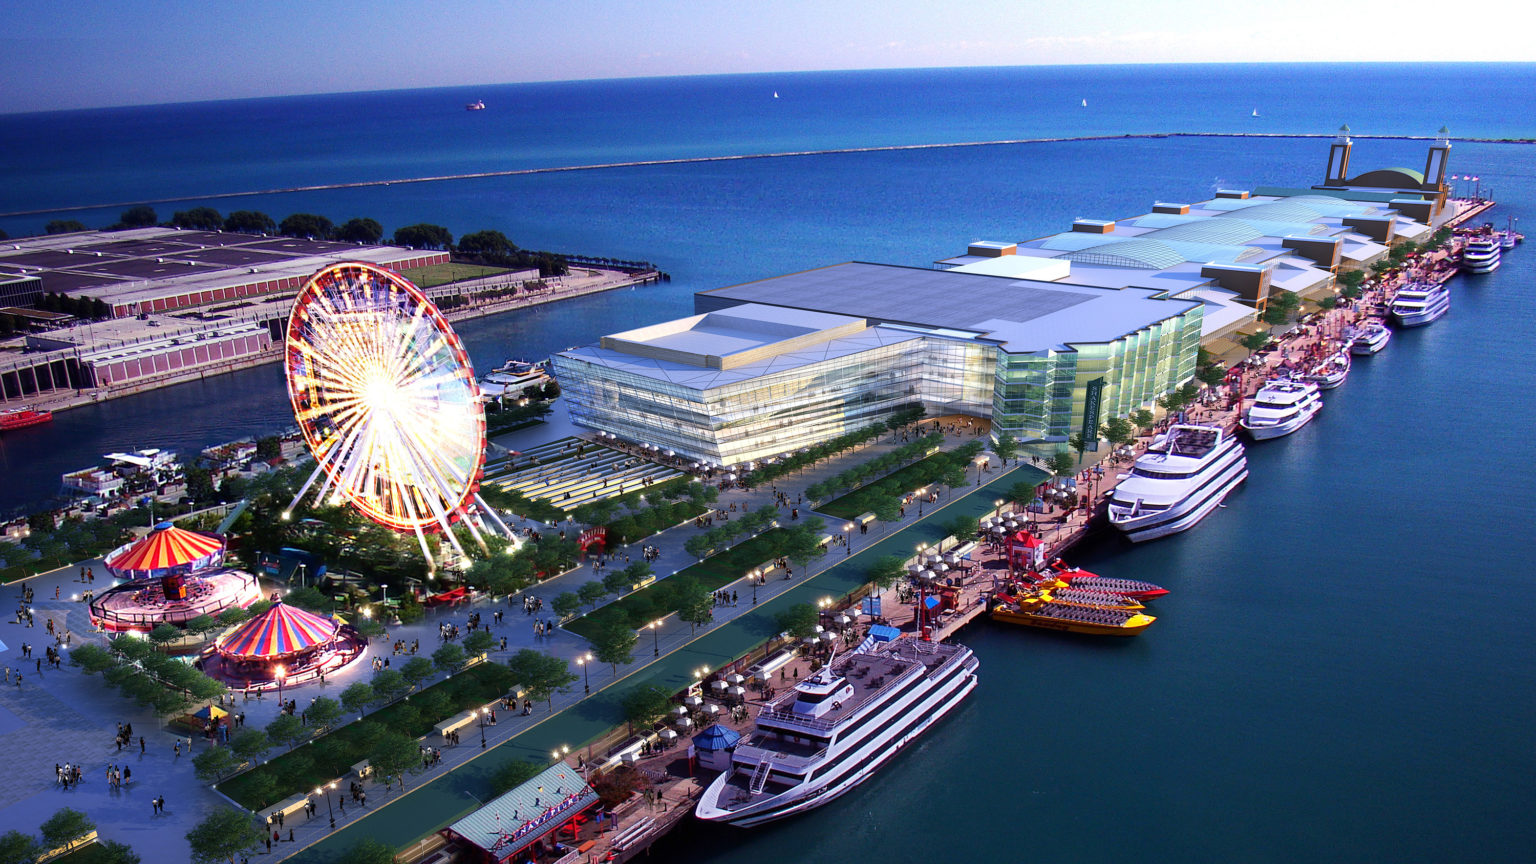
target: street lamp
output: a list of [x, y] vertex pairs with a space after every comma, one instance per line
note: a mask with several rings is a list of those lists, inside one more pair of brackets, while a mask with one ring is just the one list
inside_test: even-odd
[[919, 517], [921, 517], [923, 513], [923, 502], [926, 495], [927, 488], [923, 487], [916, 491], [915, 496], [916, 494], [919, 506]]
[[279, 687], [279, 702], [281, 703], [283, 699], [282, 693], [286, 675], [286, 669], [284, 665], [278, 664], [275, 668], [275, 673]]
[[487, 745], [485, 734], [486, 718], [487, 709], [482, 708], [477, 711], [479, 718], [479, 724], [481, 736], [481, 742], [482, 750], [486, 749]]
[[576, 661], [583, 670], [585, 692], [590, 694], [589, 664], [594, 656], [590, 653], [576, 657]]
[[760, 576], [760, 570], [755, 568], [749, 573], [752, 582], [753, 594], [752, 602], [754, 606], [757, 604], [757, 588]]
[[852, 531], [854, 526], [852, 522], [847, 522], [844, 527], [845, 537], [845, 556], [851, 556], [851, 543]]

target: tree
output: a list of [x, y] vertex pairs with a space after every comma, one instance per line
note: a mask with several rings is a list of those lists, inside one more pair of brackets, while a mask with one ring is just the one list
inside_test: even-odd
[[464, 652], [471, 657], [487, 653], [495, 647], [497, 640], [489, 631], [483, 629], [472, 632], [466, 636], [462, 643]]
[[336, 239], [346, 242], [361, 243], [370, 245], [379, 243], [383, 236], [383, 229], [380, 223], [370, 218], [352, 218], [338, 228], [336, 232]]
[[459, 252], [476, 255], [510, 256], [517, 251], [517, 247], [500, 231], [486, 230], [463, 235], [456, 246]]
[[193, 859], [196, 864], [211, 864], [222, 861], [233, 861], [237, 855], [263, 842], [264, 833], [250, 813], [234, 809], [219, 807], [185, 835], [190, 845]]
[[708, 624], [713, 618], [714, 597], [712, 592], [692, 576], [673, 577], [673, 594], [680, 619], [690, 624], [690, 633], [696, 626]]
[[66, 806], [57, 811], [39, 826], [39, 830], [46, 845], [52, 848], [65, 847], [95, 830], [96, 825], [87, 815]]
[[664, 689], [655, 685], [644, 685], [631, 690], [622, 698], [622, 710], [631, 730], [648, 727], [660, 720], [668, 711], [671, 703], [670, 694]]
[[32, 864], [41, 851], [34, 837], [13, 829], [0, 836], [0, 864]]
[[220, 627], [219, 622], [211, 616], [206, 614], [202, 614], [195, 617], [186, 623], [186, 630], [197, 636], [202, 636]]
[[1196, 379], [1208, 386], [1214, 387], [1219, 385], [1225, 380], [1226, 374], [1226, 370], [1219, 365], [1209, 365], [1199, 369], [1196, 374]]
[[517, 683], [531, 699], [547, 701], [552, 709], [552, 698], [554, 694], [563, 692], [579, 678], [569, 670], [568, 663], [563, 659], [525, 648], [520, 650], [506, 662]]
[[601, 581], [592, 580], [579, 586], [577, 594], [582, 604], [595, 608], [596, 604], [609, 594]]
[[150, 641], [164, 650], [169, 644], [178, 640], [184, 636], [184, 631], [174, 625], [166, 624], [160, 624], [150, 631], [148, 637]]
[[297, 745], [310, 737], [310, 730], [305, 727], [296, 716], [285, 713], [281, 713], [266, 726], [265, 730], [268, 736], [273, 742], [290, 747]]
[[342, 716], [343, 712], [339, 703], [334, 699], [327, 697], [317, 697], [305, 711], [309, 724], [316, 729], [323, 732], [335, 724]]
[[200, 206], [184, 211], [174, 212], [170, 223], [177, 228], [211, 231], [218, 231], [222, 225], [224, 220], [217, 210], [204, 206]]
[[396, 701], [410, 691], [412, 686], [397, 669], [385, 668], [375, 673], [371, 682], [372, 689], [380, 700], [387, 704]]
[[1071, 474], [1075, 469], [1077, 462], [1069, 451], [1057, 451], [1050, 458], [1048, 466], [1053, 474], [1061, 476]]
[[1150, 410], [1140, 409], [1130, 414], [1130, 419], [1137, 429], [1145, 431], [1150, 429], [1155, 423], [1155, 415]]
[[147, 205], [137, 205], [122, 212], [119, 220], [121, 224], [127, 227], [147, 227], [156, 225], [159, 221], [155, 210]]
[[419, 248], [434, 249], [446, 249], [452, 246], [453, 236], [445, 227], [424, 223], [399, 228], [395, 231], [393, 237], [394, 244]]
[[463, 647], [453, 642], [446, 642], [432, 654], [431, 660], [434, 667], [445, 674], [451, 675], [463, 666], [467, 658]]
[[1076, 452], [1078, 461], [1080, 462], [1086, 450], [1091, 449], [1097, 449], [1097, 440], [1090, 441], [1082, 433], [1074, 433], [1068, 437], [1068, 445], [1072, 450]]
[[55, 220], [48, 222], [45, 228], [45, 232], [49, 235], [78, 232], [88, 230], [87, 226], [77, 220], [70, 219], [66, 220]]
[[196, 755], [193, 759], [194, 772], [199, 779], [209, 783], [219, 781], [239, 768], [241, 764], [229, 748], [221, 746], [213, 746]]
[[230, 742], [230, 750], [243, 761], [255, 761], [272, 749], [272, 743], [264, 730], [255, 728], [244, 728], [232, 736]]
[[638, 639], [637, 634], [623, 620], [614, 619], [604, 623], [591, 638], [595, 656], [600, 662], [608, 662], [617, 676], [617, 665], [634, 662], [633, 651]]
[[545, 400], [553, 400], [559, 397], [561, 393], [561, 387], [555, 379], [551, 378], [544, 385], [542, 389], [542, 395]]
[[232, 232], [255, 234], [274, 234], [277, 230], [276, 222], [268, 215], [259, 211], [239, 210], [230, 213], [226, 218], [223, 226], [225, 231]]
[[366, 682], [356, 681], [342, 691], [340, 698], [341, 703], [348, 711], [356, 713], [361, 717], [365, 708], [376, 699], [373, 687]]
[[[873, 504], [871, 510], [877, 519], [884, 523], [893, 522], [901, 519], [901, 507], [900, 500], [894, 497], [881, 495]], [[885, 529], [883, 523], [882, 533]]]
[[420, 751], [416, 741], [393, 729], [386, 729], [368, 751], [369, 763], [374, 772], [387, 783], [398, 778], [404, 787], [404, 778], [406, 773], [415, 769], [420, 763]]
[[1241, 344], [1250, 351], [1256, 352], [1265, 348], [1270, 343], [1270, 337], [1268, 333], [1260, 331], [1244, 336], [1241, 340]]
[[[895, 555], [888, 555], [875, 559], [866, 570], [866, 578], [870, 584], [881, 590], [887, 589], [893, 586], [906, 573], [902, 558]], [[971, 533], [974, 534], [974, 528]]]
[[583, 604], [579, 595], [574, 592], [566, 591], [559, 594], [553, 599], [551, 605], [556, 614], [563, 618], [571, 616], [577, 613]]
[[1119, 417], [1113, 417], [1101, 425], [1101, 435], [1112, 444], [1127, 444], [1135, 439], [1135, 429], [1130, 420]]
[[1010, 460], [1016, 458], [1020, 445], [1017, 439], [1011, 433], [1004, 433], [994, 442], [993, 450], [1005, 464]]
[[498, 795], [504, 794], [536, 776], [544, 770], [544, 766], [519, 759], [513, 759], [501, 765], [493, 774], [491, 780], [493, 794]]
[[344, 853], [340, 860], [340, 864], [394, 864], [396, 849], [372, 837], [364, 837]]
[[221, 612], [217, 618], [220, 624], [227, 626], [234, 626], [248, 619], [250, 616], [246, 610], [236, 606], [237, 607], [231, 607]]
[[605, 592], [615, 595], [621, 595], [628, 592], [635, 582], [631, 577], [628, 568], [616, 568], [604, 574], [602, 581], [602, 586]]
[[296, 213], [288, 216], [279, 225], [279, 233], [289, 237], [325, 240], [331, 238], [335, 231], [335, 226], [328, 218], [316, 214]]
[[684, 548], [689, 554], [702, 561], [712, 549], [713, 545], [707, 534], [697, 534], [684, 541]]
[[[417, 656], [409, 659], [401, 665], [400, 673], [413, 690], [434, 675], [434, 663], [426, 657]], [[376, 680], [375, 686], [376, 690], [378, 685]]]
[[812, 635], [819, 620], [819, 614], [814, 606], [808, 603], [799, 603], [791, 606], [775, 615], [775, 621], [779, 630], [788, 634], [794, 639], [803, 639]]

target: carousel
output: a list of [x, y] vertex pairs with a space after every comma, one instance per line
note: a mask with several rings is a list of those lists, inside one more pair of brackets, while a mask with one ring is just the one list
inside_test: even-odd
[[262, 598], [254, 575], [224, 567], [225, 543], [220, 536], [184, 530], [166, 521], [156, 526], [149, 534], [110, 553], [103, 562], [114, 580], [123, 580], [88, 603], [92, 624], [110, 633], [146, 633], [163, 624], [185, 627], [189, 621], [202, 615], [216, 616], [230, 607], [246, 608]]
[[222, 636], [201, 657], [199, 663], [203, 671], [237, 689], [258, 690], [294, 686], [335, 673], [361, 658], [365, 652], [367, 640], [352, 627], [337, 618], [320, 615], [285, 604], [275, 595], [269, 609]]

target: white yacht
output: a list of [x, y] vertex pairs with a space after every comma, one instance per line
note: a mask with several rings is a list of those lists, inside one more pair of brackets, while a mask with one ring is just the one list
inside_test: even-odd
[[1135, 543], [1149, 540], [1188, 530], [1213, 511], [1232, 490], [1247, 477], [1246, 456], [1242, 444], [1218, 427], [1175, 425], [1152, 443], [1147, 452], [1138, 457], [1130, 473], [1121, 478], [1108, 505], [1110, 522]]
[[479, 381], [481, 392], [486, 398], [505, 397], [520, 397], [524, 389], [531, 385], [543, 386], [549, 379], [543, 364], [513, 360], [509, 360], [504, 365], [482, 376]]
[[1450, 307], [1450, 292], [1441, 284], [1429, 282], [1414, 282], [1398, 291], [1391, 305], [1391, 313], [1401, 327], [1417, 327], [1433, 322], [1446, 314]]
[[1266, 383], [1256, 394], [1255, 399], [1241, 421], [1241, 426], [1257, 441], [1285, 436], [1299, 429], [1310, 421], [1322, 407], [1318, 386], [1314, 383], [1285, 379], [1278, 379]]
[[1340, 349], [1337, 353], [1326, 359], [1301, 378], [1303, 380], [1316, 385], [1321, 390], [1329, 390], [1334, 389], [1343, 384], [1346, 380], [1351, 367], [1350, 351]]
[[1490, 238], [1473, 239], [1468, 242], [1462, 253], [1461, 268], [1472, 273], [1487, 273], [1499, 268], [1501, 261], [1501, 243], [1498, 235]]
[[1361, 328], [1352, 330], [1348, 340], [1350, 354], [1358, 355], [1369, 355], [1374, 354], [1382, 350], [1390, 340], [1392, 332], [1381, 320], [1372, 318]]
[[695, 811], [700, 819], [747, 827], [762, 824], [816, 808], [854, 788], [957, 705], [976, 686], [978, 661], [965, 646], [909, 638], [878, 642], [872, 638], [851, 653], [840, 657], [763, 707], [752, 733], [736, 746], [730, 766], [703, 792]]

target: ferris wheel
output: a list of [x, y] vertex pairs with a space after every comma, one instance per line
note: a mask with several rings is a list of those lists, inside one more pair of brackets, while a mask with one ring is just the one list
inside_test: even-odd
[[485, 455], [484, 411], [470, 362], [456, 334], [436, 306], [411, 282], [385, 269], [361, 262], [329, 265], [309, 279], [298, 295], [289, 323], [286, 350], [287, 389], [301, 431], [318, 464], [293, 501], [296, 506], [321, 477], [316, 501], [349, 504], [367, 517], [394, 530], [414, 532], [429, 563], [433, 560], [424, 534], [439, 532], [462, 557], [464, 552], [451, 526], [462, 522], [479, 543], [484, 526], [468, 516], [486, 514], [504, 535], [510, 533], [477, 493]]

